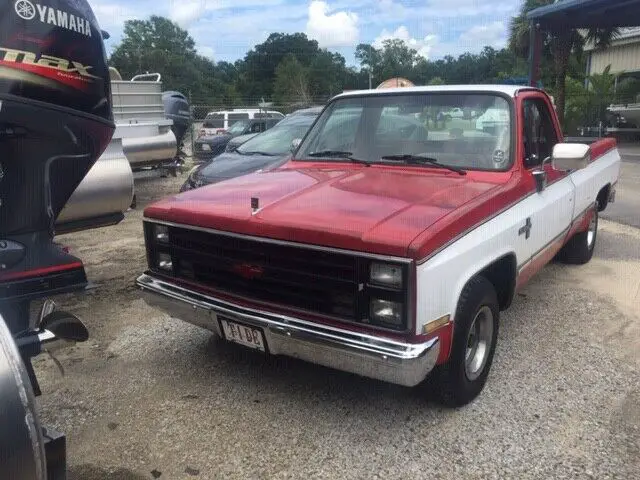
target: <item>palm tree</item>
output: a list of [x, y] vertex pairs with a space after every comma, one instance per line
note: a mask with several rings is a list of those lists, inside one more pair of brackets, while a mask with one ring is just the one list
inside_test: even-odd
[[593, 102], [598, 119], [598, 120], [605, 121], [606, 117], [607, 106], [613, 102], [615, 94], [616, 76], [610, 73], [611, 64], [609, 64], [602, 73], [590, 75], [587, 79], [589, 84], [589, 92], [593, 98]]
[[[564, 122], [566, 79], [571, 52], [581, 52], [586, 43], [592, 43], [596, 49], [603, 49], [610, 45], [612, 40], [618, 35], [618, 29], [611, 28], [603, 29], [592, 28], [581, 33], [576, 29], [566, 29], [559, 31], [541, 32], [545, 57], [553, 63], [555, 86], [554, 90], [557, 113], [561, 124]], [[515, 53], [525, 59], [528, 55], [530, 44], [530, 23], [526, 16], [529, 11], [539, 7], [554, 3], [558, 0], [524, 0], [519, 15], [511, 19], [510, 26], [509, 48]]]

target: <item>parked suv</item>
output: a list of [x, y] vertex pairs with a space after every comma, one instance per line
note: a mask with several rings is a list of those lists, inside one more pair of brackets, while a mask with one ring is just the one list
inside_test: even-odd
[[260, 118], [262, 119], [242, 120], [236, 121], [225, 134], [200, 136], [194, 143], [194, 157], [196, 161], [206, 161], [224, 152], [227, 145], [232, 138], [242, 137], [240, 144], [252, 137], [271, 128], [281, 120], [280, 118]]
[[237, 109], [225, 111], [209, 112], [205, 118], [201, 129], [199, 133], [200, 136], [220, 134], [226, 134], [228, 129], [236, 122], [242, 120], [265, 119], [281, 119], [285, 117], [282, 113], [275, 111], [267, 111], [259, 109]]

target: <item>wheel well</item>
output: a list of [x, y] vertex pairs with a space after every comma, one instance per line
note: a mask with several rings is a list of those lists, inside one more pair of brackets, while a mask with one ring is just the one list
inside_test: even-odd
[[611, 184], [607, 184], [607, 185], [603, 187], [597, 195], [598, 211], [603, 211], [606, 207], [608, 203], [611, 188]]
[[496, 291], [500, 308], [502, 310], [506, 310], [511, 304], [514, 295], [516, 282], [516, 270], [517, 266], [516, 259], [514, 254], [509, 254], [495, 261], [477, 274], [484, 277], [492, 283]]

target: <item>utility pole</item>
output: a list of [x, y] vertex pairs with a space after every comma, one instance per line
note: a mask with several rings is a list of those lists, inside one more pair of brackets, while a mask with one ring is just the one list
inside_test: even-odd
[[368, 73], [369, 89], [372, 89], [372, 66], [373, 68], [372, 61], [372, 46], [370, 43], [369, 48], [369, 66]]

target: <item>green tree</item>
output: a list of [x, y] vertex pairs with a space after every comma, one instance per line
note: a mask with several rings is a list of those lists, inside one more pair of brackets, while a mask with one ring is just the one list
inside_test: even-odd
[[110, 65], [115, 66], [126, 80], [137, 74], [148, 72], [161, 73], [164, 88], [180, 91], [185, 94], [191, 94], [193, 103], [211, 103], [215, 99], [233, 97], [233, 92], [229, 90], [229, 78], [219, 78], [215, 64], [209, 59], [197, 54], [194, 41], [187, 32], [168, 19], [152, 15], [149, 20], [133, 20], [125, 22], [123, 41], [114, 50], [109, 60]]
[[615, 97], [616, 82], [615, 75], [610, 73], [611, 65], [607, 65], [603, 72], [599, 74], [593, 74], [587, 77], [590, 95], [592, 99], [598, 121], [606, 121], [606, 116], [607, 108], [613, 101]]
[[382, 73], [381, 68], [382, 59], [381, 55], [381, 51], [375, 48], [370, 44], [361, 43], [357, 45], [354, 56], [359, 63], [361, 68], [361, 72], [367, 77], [365, 86], [368, 86], [368, 78], [370, 73], [373, 81], [377, 81], [378, 84], [386, 79], [381, 78]]
[[283, 105], [290, 103], [311, 104], [311, 98], [309, 86], [308, 69], [301, 64], [293, 54], [288, 54], [282, 60], [276, 69], [275, 79], [273, 89], [273, 95], [274, 99], [278, 104]]
[[379, 83], [389, 78], [398, 77], [405, 77], [413, 81], [414, 79], [414, 67], [419, 58], [416, 50], [408, 47], [404, 41], [397, 39], [390, 39], [383, 42], [383, 46], [380, 52], [380, 57], [379, 74], [381, 78], [377, 83]]
[[[285, 57], [291, 55], [305, 68], [310, 67], [320, 55], [333, 55], [325, 50], [321, 50], [315, 40], [311, 40], [303, 33], [286, 34], [282, 33], [272, 33], [265, 42], [257, 45], [245, 55], [244, 60], [238, 65], [239, 73], [239, 88], [245, 99], [266, 98], [271, 97], [275, 83], [276, 70]], [[319, 61], [330, 69], [323, 74], [334, 76], [335, 69], [339, 69], [339, 62], [329, 61], [325, 58]]]

